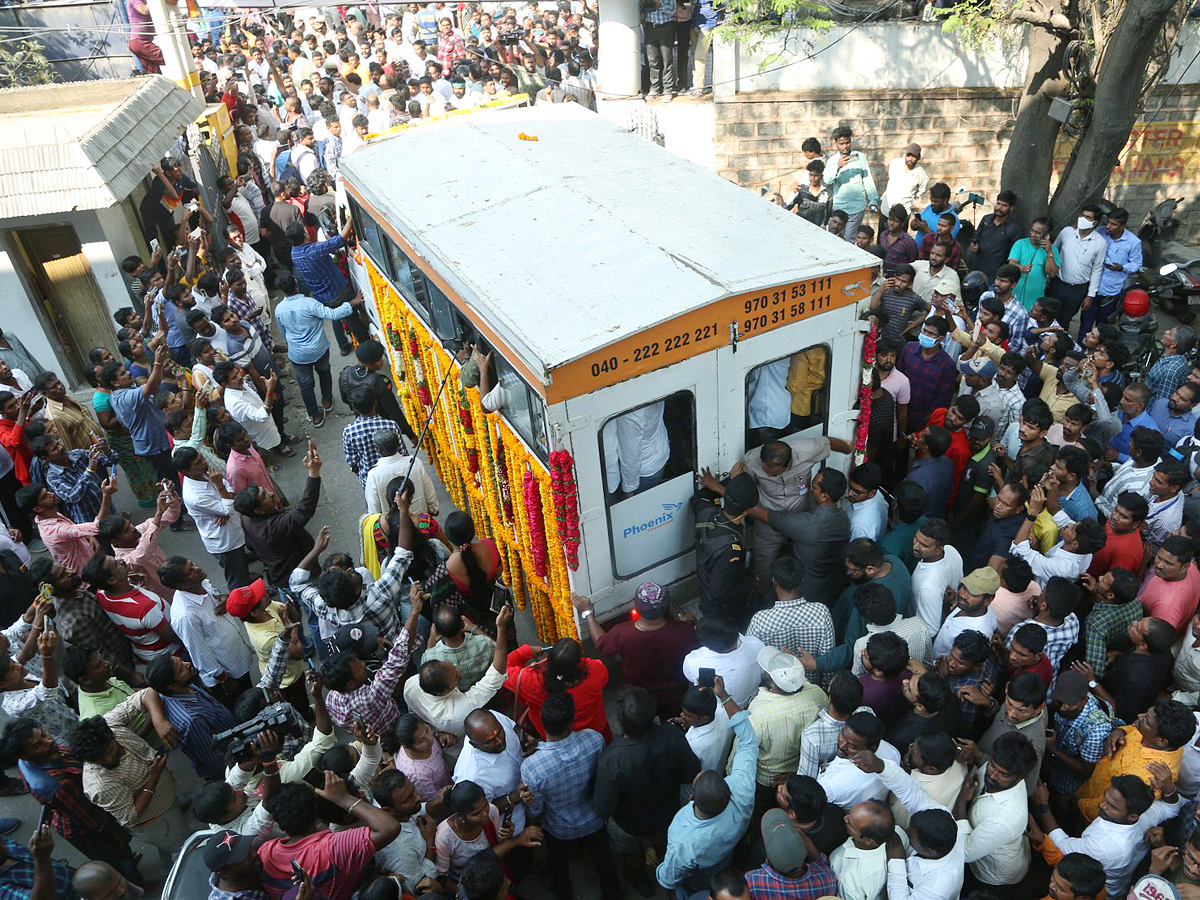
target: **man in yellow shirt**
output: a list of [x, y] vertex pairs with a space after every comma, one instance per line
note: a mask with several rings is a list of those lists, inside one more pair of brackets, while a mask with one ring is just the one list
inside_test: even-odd
[[287, 663], [280, 684], [281, 693], [301, 711], [309, 709], [304, 685], [305, 649], [300, 641], [299, 621], [293, 621], [285, 604], [272, 600], [261, 577], [248, 586], [232, 590], [226, 602], [226, 611], [244, 622], [246, 633], [257, 657], [261, 671], [266, 671], [273, 647], [281, 634], [289, 642]]
[[1104, 756], [1097, 762], [1091, 775], [1075, 794], [1080, 811], [1089, 822], [1097, 817], [1100, 803], [1113, 778], [1122, 775], [1134, 775], [1153, 787], [1154, 777], [1148, 765], [1153, 762], [1161, 762], [1169, 768], [1173, 778], [1177, 779], [1184, 746], [1194, 734], [1196, 725], [1192, 712], [1179, 701], [1163, 699], [1137, 717], [1134, 724], [1114, 729], [1106, 740]]

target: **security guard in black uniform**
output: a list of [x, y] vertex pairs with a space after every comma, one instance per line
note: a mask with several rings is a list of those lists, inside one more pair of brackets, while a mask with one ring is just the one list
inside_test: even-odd
[[705, 468], [700, 479], [701, 487], [691, 501], [696, 531], [696, 571], [699, 584], [699, 605], [703, 614], [724, 614], [744, 628], [755, 610], [757, 594], [756, 580], [746, 560], [745, 525], [747, 511], [759, 503], [759, 491], [752, 477], [743, 472], [721, 483]]

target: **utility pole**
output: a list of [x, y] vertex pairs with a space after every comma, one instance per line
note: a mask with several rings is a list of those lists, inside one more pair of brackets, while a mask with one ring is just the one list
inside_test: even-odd
[[199, 73], [194, 62], [187, 36], [186, 18], [180, 14], [178, 6], [170, 0], [145, 0], [156, 31], [155, 40], [163, 54], [162, 74], [170, 79], [202, 101], [204, 97], [200, 87]]

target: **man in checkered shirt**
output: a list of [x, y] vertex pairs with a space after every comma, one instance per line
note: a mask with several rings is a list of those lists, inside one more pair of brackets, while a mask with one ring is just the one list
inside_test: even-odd
[[376, 397], [369, 387], [361, 384], [350, 391], [351, 404], [357, 414], [356, 419], [344, 428], [342, 443], [347, 463], [359, 478], [361, 484], [365, 486], [368, 474], [380, 457], [374, 438], [378, 431], [391, 431], [400, 436], [401, 430], [396, 422], [378, 414]]
[[777, 557], [773, 562], [770, 571], [776, 602], [770, 609], [762, 610], [754, 614], [747, 630], [747, 634], [760, 640], [766, 645], [797, 654], [804, 650], [818, 658], [833, 648], [835, 641], [834, 624], [828, 607], [819, 602], [808, 600], [800, 595], [804, 572], [799, 563], [792, 555]]

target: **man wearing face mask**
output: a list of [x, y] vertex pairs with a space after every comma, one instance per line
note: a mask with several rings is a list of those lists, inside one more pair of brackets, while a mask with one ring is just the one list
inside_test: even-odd
[[902, 349], [897, 366], [910, 380], [910, 398], [908, 412], [908, 425], [912, 434], [925, 428], [932, 411], [940, 407], [948, 407], [954, 396], [957, 384], [957, 370], [954, 362], [941, 346], [942, 340], [949, 331], [949, 323], [939, 315], [925, 320], [916, 343], [909, 343]]
[[1051, 280], [1047, 291], [1049, 296], [1059, 299], [1062, 305], [1057, 321], [1066, 329], [1084, 302], [1090, 305], [1097, 293], [1102, 273], [1107, 244], [1095, 228], [1099, 213], [1096, 207], [1084, 207], [1075, 225], [1062, 228], [1054, 243], [1060, 257], [1059, 274]]

